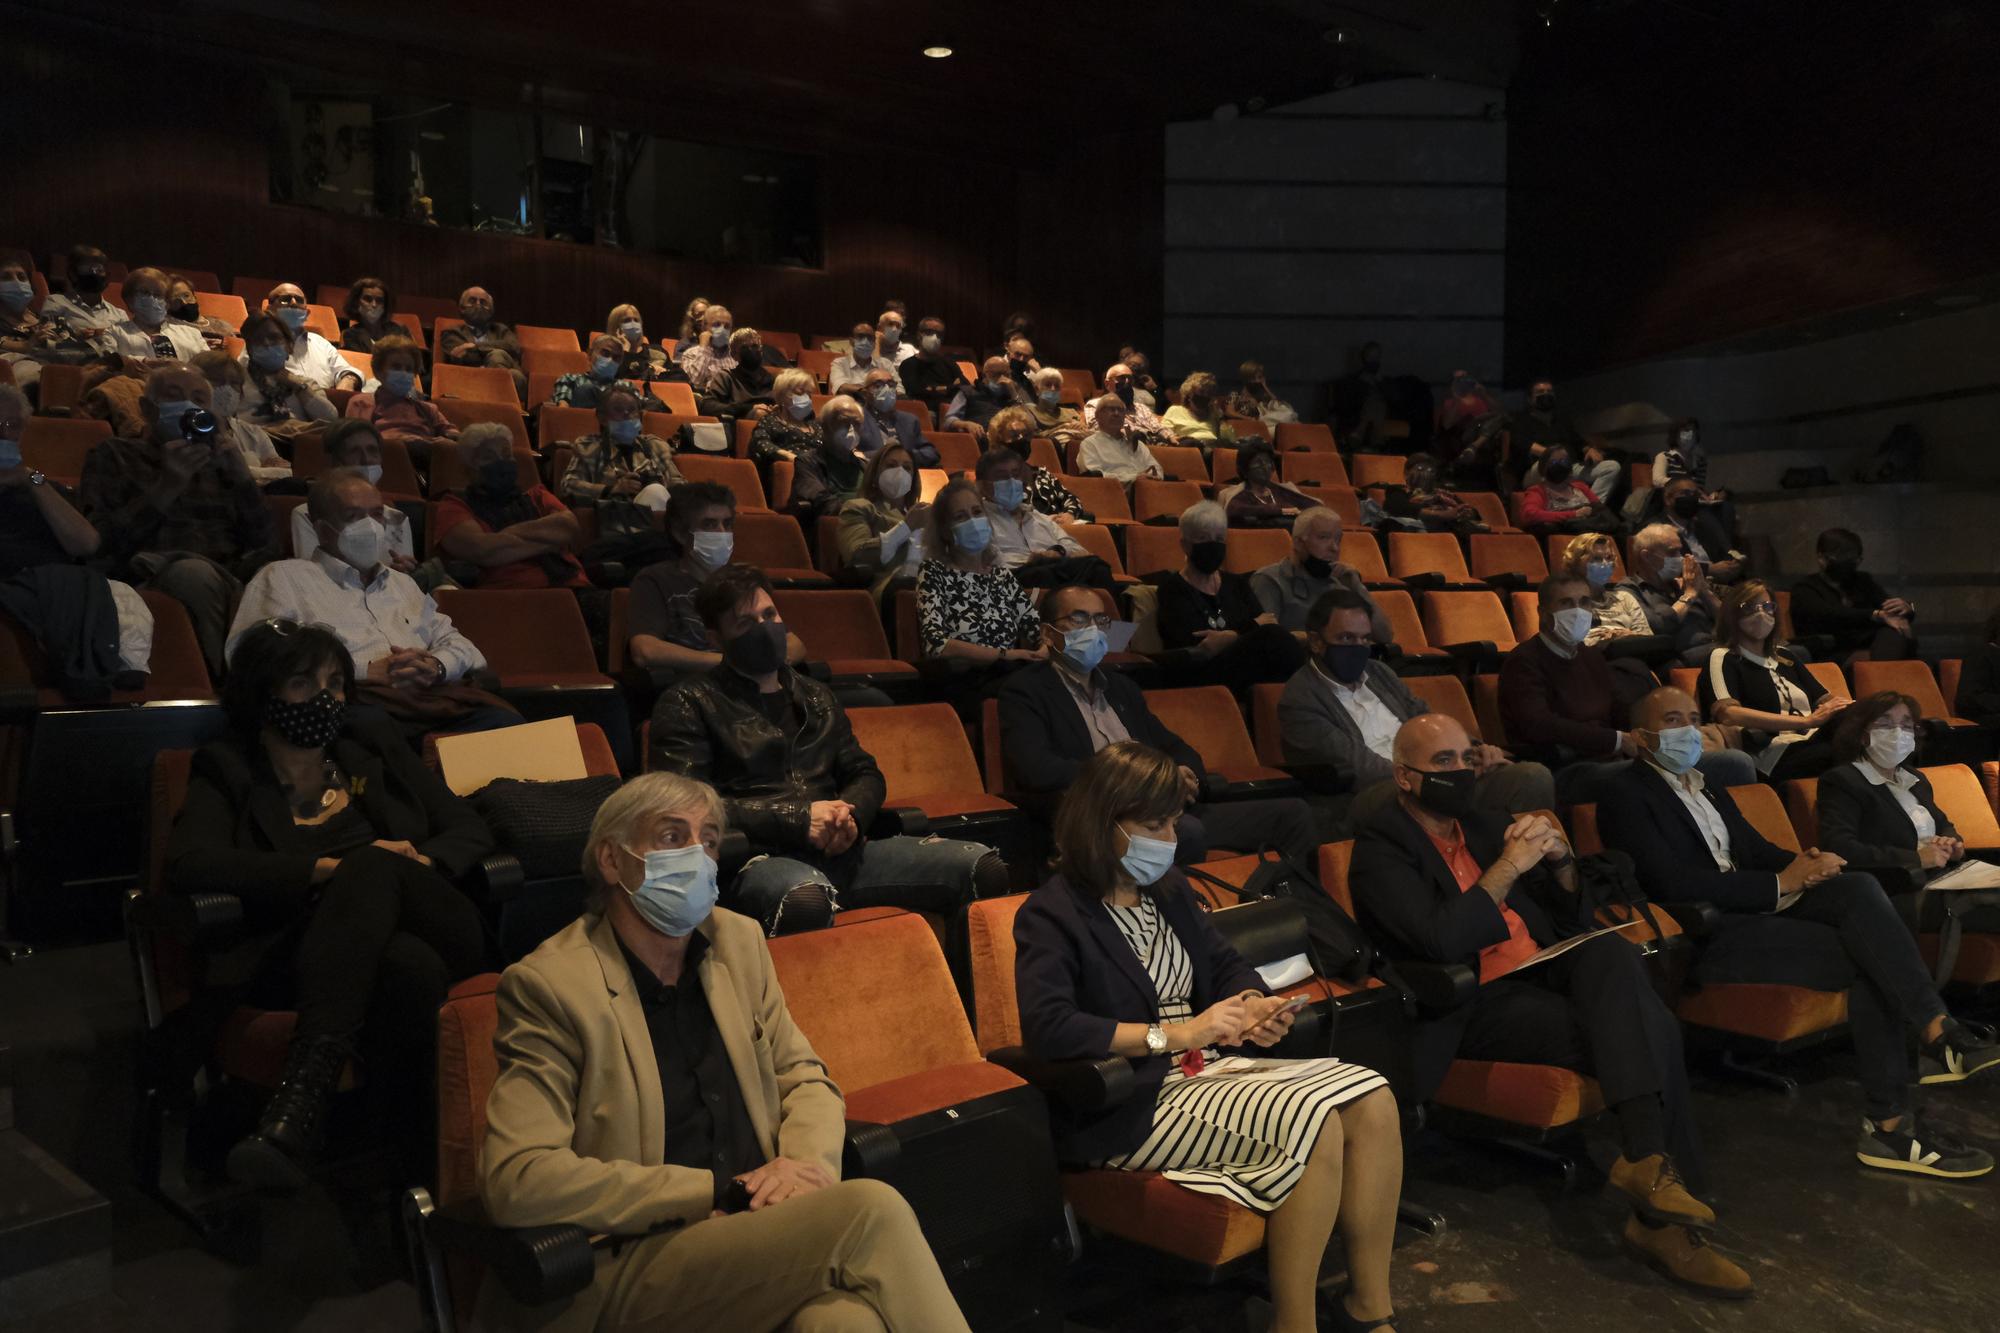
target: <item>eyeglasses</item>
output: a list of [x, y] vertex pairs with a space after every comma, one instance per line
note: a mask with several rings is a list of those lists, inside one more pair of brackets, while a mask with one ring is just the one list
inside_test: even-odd
[[1108, 629], [1115, 619], [1109, 614], [1093, 614], [1079, 611], [1054, 622], [1059, 628], [1080, 629], [1094, 626], [1100, 630]]
[[1746, 603], [1743, 609], [1747, 612], [1775, 615], [1777, 610], [1776, 604], [1771, 601], [1756, 603]]

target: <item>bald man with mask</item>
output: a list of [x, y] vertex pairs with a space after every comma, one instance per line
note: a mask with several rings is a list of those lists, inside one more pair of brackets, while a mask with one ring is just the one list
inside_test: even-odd
[[1716, 1214], [1683, 1183], [1681, 1168], [1700, 1180], [1702, 1159], [1691, 1118], [1679, 1024], [1651, 987], [1638, 948], [1617, 934], [1600, 937], [1515, 975], [1541, 948], [1591, 927], [1578, 906], [1576, 859], [1560, 827], [1539, 813], [1509, 817], [1478, 812], [1471, 806], [1476, 749], [1461, 725], [1448, 715], [1426, 714], [1403, 723], [1394, 744], [1396, 799], [1360, 828], [1350, 877], [1360, 921], [1390, 956], [1467, 965], [1480, 982], [1467, 1004], [1418, 1025], [1415, 1060], [1419, 1097], [1429, 1097], [1453, 1058], [1554, 1065], [1593, 1074], [1617, 1123], [1622, 1153], [1609, 1171], [1609, 1183], [1633, 1208], [1622, 1238], [1628, 1251], [1671, 1279], [1710, 1294], [1740, 1298], [1752, 1290], [1749, 1275], [1705, 1243]]

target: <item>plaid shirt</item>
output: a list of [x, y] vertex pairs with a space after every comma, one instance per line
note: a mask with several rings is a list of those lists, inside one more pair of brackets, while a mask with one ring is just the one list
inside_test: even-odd
[[608, 487], [626, 476], [636, 477], [642, 485], [657, 482], [671, 488], [684, 480], [674, 462], [668, 441], [642, 432], [628, 449], [622, 449], [596, 433], [570, 441], [571, 459], [558, 484], [558, 496], [570, 505], [595, 505]]
[[202, 555], [226, 566], [273, 544], [269, 513], [238, 449], [219, 446], [182, 487], [169, 478], [161, 446], [149, 440], [110, 439], [97, 444], [87, 455], [79, 490], [82, 512], [102, 534], [106, 551], [122, 570], [132, 555], [143, 552], [184, 551]]

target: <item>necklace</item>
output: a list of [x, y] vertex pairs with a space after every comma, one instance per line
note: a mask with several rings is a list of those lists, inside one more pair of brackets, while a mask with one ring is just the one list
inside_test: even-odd
[[323, 762], [319, 792], [313, 795], [301, 796], [297, 787], [285, 786], [289, 805], [298, 819], [308, 819], [320, 812], [329, 809], [346, 789], [345, 779], [329, 756]]

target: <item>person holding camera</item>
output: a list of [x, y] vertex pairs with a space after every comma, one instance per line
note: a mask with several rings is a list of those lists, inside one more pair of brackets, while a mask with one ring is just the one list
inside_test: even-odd
[[212, 408], [212, 387], [202, 371], [183, 362], [156, 368], [146, 378], [139, 408], [147, 427], [142, 438], [104, 440], [86, 458], [79, 489], [81, 510], [103, 536], [102, 555], [108, 558], [112, 576], [164, 591], [186, 608], [212, 677], [221, 678], [230, 607], [246, 576], [271, 555], [272, 527], [268, 510], [239, 450], [222, 442]]

